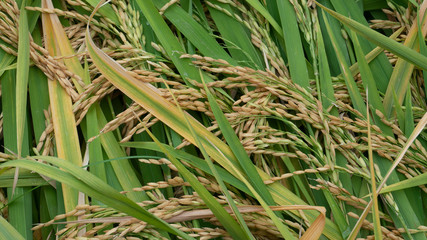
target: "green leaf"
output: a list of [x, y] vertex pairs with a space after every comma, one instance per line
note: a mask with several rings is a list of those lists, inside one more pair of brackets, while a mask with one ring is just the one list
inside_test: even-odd
[[[228, 121], [224, 114], [221, 110], [212, 94], [209, 91], [205, 84], [205, 91], [207, 94], [210, 105], [221, 132], [223, 135], [247, 177], [250, 184], [246, 184], [250, 191], [252, 187], [256, 192], [252, 192], [257, 200], [258, 200], [274, 223], [282, 235], [287, 239], [296, 239], [290, 232], [286, 225], [283, 224], [279, 219], [272, 211], [269, 207], [274, 205], [274, 201], [270, 193], [263, 182], [254, 165], [247, 154], [246, 151]], [[199, 145], [199, 148], [204, 146]]]
[[[139, 202], [139, 201], [148, 200], [148, 196], [146, 196], [145, 192], [141, 192], [129, 191], [136, 187], [140, 187], [141, 184], [137, 177], [133, 168], [128, 160], [123, 160], [121, 161], [112, 161], [111, 164], [123, 190], [128, 191], [125, 195], [131, 199], [131, 200]], [[104, 150], [109, 158], [112, 159], [126, 157], [126, 155], [122, 148], [120, 147], [116, 138], [112, 132], [108, 132], [100, 135], [99, 138]], [[100, 107], [96, 106], [97, 121], [100, 126], [104, 126], [108, 123]]]
[[423, 69], [427, 69], [427, 57], [420, 54], [414, 50], [403, 45], [397, 42], [392, 40], [385, 36], [353, 20], [331, 10], [318, 3], [317, 5], [340, 21], [345, 25], [352, 29], [365, 38], [377, 45], [389, 51], [411, 63]]
[[[427, 56], [427, 46], [423, 36], [422, 30], [422, 26], [421, 22], [425, 19], [420, 19], [419, 9], [418, 8], [417, 15], [418, 37], [420, 52], [422, 55]], [[423, 70], [424, 87], [424, 91], [426, 94], [427, 90], [427, 70]], [[425, 13], [423, 17], [424, 18], [426, 18], [427, 16]], [[425, 97], [427, 100], [427, 95]]]
[[[369, 88], [366, 88], [367, 94], [368, 95], [367, 100], [367, 106], [366, 110], [367, 122], [368, 134], [367, 132], [368, 144], [368, 148], [369, 168], [371, 181], [372, 197], [373, 204], [372, 209], [374, 232], [375, 239], [382, 240], [382, 235], [380, 219], [379, 213], [379, 209], [378, 196], [376, 188], [376, 180], [374, 163], [374, 159], [372, 145], [371, 124], [370, 117], [369, 104], [370, 96], [368, 92]], [[361, 69], [364, 69], [364, 76], [368, 78], [366, 81], [374, 79], [368, 67], [367, 63], [363, 63], [364, 58], [363, 54], [359, 47], [359, 59], [363, 59], [360, 63], [361, 63]], [[356, 48], [357, 50], [357, 36], [355, 36]], [[374, 89], [376, 90], [376, 86], [374, 85]], [[377, 97], [375, 94], [373, 97]]]
[[78, 167], [71, 163], [55, 157], [39, 156], [37, 158], [57, 166], [64, 170], [59, 169], [30, 159], [11, 161], [0, 165], [0, 167], [10, 167], [12, 166], [26, 168], [61, 182], [69, 186], [97, 199], [107, 205], [115, 209], [153, 225], [158, 228], [169, 232], [186, 239], [193, 239], [181, 231], [173, 227], [169, 224], [158, 218], [123, 195], [92, 174], [79, 167]]
[[[2, 76], [1, 81], [2, 96], [1, 97], [3, 115], [3, 139], [5, 152], [16, 156], [17, 148], [17, 123], [16, 119], [17, 115], [16, 110], [16, 77], [15, 70], [9, 70]], [[27, 239], [31, 239], [32, 235], [30, 230], [32, 222], [32, 203], [31, 194], [26, 194], [24, 198], [19, 199], [17, 195], [20, 193], [27, 192], [29, 188], [23, 187], [25, 188], [18, 187], [19, 180], [18, 176], [21, 171], [17, 169], [13, 169], [14, 174], [10, 173], [9, 178], [12, 181], [9, 181], [11, 188], [8, 189], [9, 203], [11, 203], [13, 197], [16, 201], [10, 204], [8, 209], [9, 219], [10, 223]], [[25, 124], [24, 129], [22, 147], [22, 155], [29, 155], [29, 136], [28, 125]], [[26, 185], [21, 182], [22, 185]]]
[[0, 217], [0, 239], [10, 239], [21, 240], [25, 240], [25, 238], [17, 232], [15, 228], [1, 216]]
[[331, 39], [332, 44], [336, 52], [342, 74], [349, 92], [350, 97], [353, 105], [356, 110], [363, 114], [365, 113], [365, 104], [357, 86], [352, 76], [348, 65], [344, 58], [342, 51], [339, 49], [337, 44], [336, 38], [331, 29], [328, 21], [324, 14], [324, 18], [323, 19], [328, 32]]
[[400, 129], [405, 129], [405, 115], [403, 110], [400, 104], [399, 103], [396, 93], [394, 91], [393, 96], [394, 100], [393, 102], [396, 115]]
[[32, 239], [33, 235], [31, 230], [32, 218], [33, 211], [31, 210], [32, 206], [32, 190], [31, 192], [32, 187], [15, 187], [13, 196], [12, 193], [13, 189], [8, 187], [7, 191], [8, 195], [9, 217], [9, 221], [11, 225], [15, 227], [18, 232], [24, 236], [26, 240]]
[[[389, 82], [389, 79], [392, 72], [392, 67], [387, 57], [384, 52], [381, 52], [377, 58], [373, 59], [373, 61], [369, 64], [371, 68], [376, 70], [372, 73], [376, 81], [377, 88], [380, 92], [384, 93]], [[354, 0], [343, 1], [339, 0], [331, 0], [332, 3], [337, 12], [345, 16], [353, 19], [364, 26], [369, 27], [369, 23], [366, 19], [360, 4], [360, 1]], [[365, 39], [359, 39], [360, 45], [364, 54], [368, 53], [376, 46], [370, 42]], [[349, 29], [345, 28], [351, 39], [354, 41]], [[349, 52], [352, 55], [351, 47], [352, 46], [348, 46]], [[347, 44], [350, 44], [349, 40]]]
[[[229, 205], [244, 233], [244, 236], [246, 239], [255, 240], [254, 236], [253, 236], [248, 227], [244, 219], [237, 208], [236, 203], [235, 205], [234, 200], [231, 196], [229, 192], [222, 179], [222, 177], [216, 169], [211, 159], [206, 151], [203, 147], [200, 148], [200, 150], [205, 159], [208, 164], [208, 165], [219, 185], [223, 194], [226, 198]], [[185, 120], [187, 120], [187, 124], [193, 135], [196, 141], [197, 146], [202, 146], [200, 140], [197, 135], [194, 131], [189, 124], [188, 119]], [[208, 95], [208, 96], [212, 97], [208, 90], [206, 85], [203, 81], [204, 88]], [[174, 97], [174, 99], [178, 106], [179, 106], [177, 101]], [[184, 114], [184, 113], [180, 107], [182, 114]]]
[[[227, 53], [218, 43], [199, 23], [194, 20], [192, 16], [179, 6], [176, 4], [174, 4], [165, 11], [164, 16], [195, 46], [203, 55], [218, 59], [222, 59], [228, 62], [233, 65], [237, 65], [237, 62], [232, 58]], [[159, 9], [169, 2], [166, 0], [157, 0], [153, 2]]]
[[[167, 150], [163, 148], [163, 152], [167, 155], [172, 164], [177, 168], [179, 173], [182, 174], [186, 181], [188, 181], [190, 184], [217, 218], [225, 228], [230, 235], [235, 239], [239, 239], [240, 238], [245, 239], [249, 239], [246, 234], [233, 218], [231, 216], [218, 202], [211, 194], [199, 181], [190, 171], [171, 154]], [[162, 146], [156, 137], [146, 128], [147, 132], [154, 141], [154, 142], [158, 144], [159, 148], [162, 148]]]
[[280, 26], [267, 10], [258, 0], [246, 0], [246, 2], [247, 2], [263, 16], [272, 26], [279, 35], [283, 37], [283, 32]]
[[302, 43], [300, 35], [295, 11], [293, 5], [287, 0], [281, 0], [276, 3], [278, 8], [282, 25], [283, 34], [285, 41], [286, 48], [290, 71], [292, 81], [307, 89], [309, 88], [309, 79], [305, 56], [303, 50]]
[[410, 135], [413, 131], [415, 127], [414, 126], [414, 118], [412, 108], [412, 95], [409, 87], [408, 86], [405, 101], [405, 118], [404, 116], [405, 121], [405, 125], [404, 132], [406, 137], [409, 137]]
[[427, 184], [427, 173], [423, 173], [412, 178], [406, 179], [397, 183], [385, 187], [379, 192], [382, 194], [384, 194], [390, 192], [397, 191], [410, 188], [413, 187], [425, 185]]
[[359, 41], [358, 37], [353, 31], [351, 32], [355, 51], [357, 58], [363, 85], [366, 90], [367, 94], [367, 99], [369, 99], [369, 103], [370, 107], [374, 113], [373, 115], [374, 123], [380, 127], [383, 132], [390, 136], [394, 135], [393, 134], [392, 129], [388, 126], [384, 124], [375, 112], [375, 111], [379, 110], [384, 115], [384, 109], [381, 98], [378, 91], [375, 79], [362, 51]]
[[[369, 63], [373, 61], [375, 59], [382, 53], [383, 53], [384, 49], [380, 47], [377, 47], [375, 48], [365, 56], [366, 62]], [[351, 71], [353, 76], [355, 77], [359, 72], [359, 66], [357, 62], [350, 67], [350, 71]], [[404, 28], [405, 27], [401, 27], [392, 34], [389, 38], [395, 40], [396, 40], [399, 35], [403, 32]], [[370, 69], [374, 69], [372, 65]], [[377, 87], [378, 89], [378, 85], [377, 83]], [[337, 76], [340, 77], [342, 76]]]
[[[392, 106], [394, 105], [392, 103], [394, 99], [393, 94], [396, 94], [398, 100], [397, 104], [402, 105], [407, 90], [411, 81], [414, 68], [413, 62], [404, 57], [399, 56], [394, 68], [390, 81], [388, 88], [384, 97], [384, 107], [386, 111], [385, 114], [388, 118], [392, 115], [393, 111]], [[419, 30], [418, 24], [419, 23], [415, 22], [409, 31], [405, 40], [404, 44], [399, 46], [405, 47], [410, 50], [414, 52], [418, 51], [420, 47], [418, 39], [419, 35], [423, 39], [426, 34], [426, 30]], [[427, 2], [422, 3], [422, 10], [418, 12], [418, 18], [423, 19], [422, 26], [426, 24], [427, 20], [424, 14], [427, 7]], [[417, 54], [427, 60], [427, 57], [419, 53]]]
[[[319, 99], [322, 103], [323, 109], [328, 109], [332, 105], [335, 100], [333, 85], [331, 77], [331, 73], [329, 68], [328, 59], [326, 54], [325, 47], [321, 30], [319, 25], [317, 25], [317, 37], [318, 41], [317, 42], [319, 69], [319, 86], [317, 86], [319, 90]], [[337, 113], [336, 109], [331, 110], [335, 113]]]
[[28, 81], [30, 58], [30, 50], [29, 33], [26, 7], [25, 0], [21, 6], [19, 20], [19, 32], [18, 49], [16, 83], [16, 115], [17, 127], [17, 145], [18, 157], [21, 157], [22, 151], [22, 146], [24, 134], [24, 130], [26, 121], [27, 102], [28, 90]]
[[[17, 182], [16, 183], [16, 187], [26, 187], [33, 186], [48, 185], [48, 182], [44, 179], [38, 174], [37, 173], [33, 173], [25, 169], [19, 169], [19, 177]], [[0, 176], [0, 187], [12, 187], [14, 181], [15, 169], [10, 169], [3, 171], [2, 169], [2, 172]]]
[[364, 11], [375, 10], [380, 10], [388, 7], [387, 2], [386, 0], [363, 0], [363, 7]]
[[[107, 182], [107, 178], [105, 168], [103, 161], [103, 154], [102, 150], [101, 141], [99, 138], [95, 138], [95, 139], [87, 144], [87, 148], [89, 160], [89, 164], [94, 164], [90, 168], [91, 173], [92, 173], [99, 178], [105, 182]], [[98, 135], [100, 129], [99, 126], [97, 117], [96, 106], [91, 106], [88, 111], [86, 117], [86, 138], [89, 139]], [[90, 79], [89, 68], [86, 60], [84, 69], [85, 73], [83, 80], [86, 84], [90, 84]], [[98, 204], [96, 201], [94, 204]]]
[[[257, 69], [264, 69], [264, 64], [261, 57], [259, 52], [254, 47], [251, 40], [250, 35], [244, 25], [238, 21], [234, 18], [225, 13], [210, 6], [208, 6], [209, 11], [221, 36], [225, 43], [231, 55], [234, 59], [238, 61], [239, 65], [248, 66]], [[228, 4], [218, 2], [214, 2], [214, 4], [227, 11], [233, 15], [237, 14], [232, 7]], [[205, 82], [207, 80], [205, 76]]]
[[200, 76], [198, 75], [198, 71], [193, 65], [190, 59], [186, 58], [181, 58], [181, 55], [185, 53], [185, 51], [165, 21], [156, 8], [151, 0], [147, 0], [143, 1], [136, 1], [141, 10], [144, 16], [147, 20], [166, 52], [184, 79], [188, 78], [193, 79], [200, 82]]

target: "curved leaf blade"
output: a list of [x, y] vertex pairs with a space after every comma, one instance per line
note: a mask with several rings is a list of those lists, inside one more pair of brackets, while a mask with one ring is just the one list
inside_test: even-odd
[[185, 239], [193, 239], [186, 234], [170, 225], [152, 214], [128, 198], [118, 192], [113, 188], [92, 174], [78, 167], [71, 163], [55, 157], [39, 156], [37, 158], [57, 166], [64, 170], [29, 159], [22, 159], [8, 162], [0, 165], [2, 167], [20, 167], [35, 171], [50, 178], [54, 179], [97, 199], [109, 206], [155, 226], [161, 229], [177, 235]]

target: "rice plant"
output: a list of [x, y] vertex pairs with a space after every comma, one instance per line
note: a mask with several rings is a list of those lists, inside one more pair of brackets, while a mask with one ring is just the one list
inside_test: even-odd
[[107, 2], [103, 0], [0, 0], [0, 80], [1, 86], [0, 149], [0, 239], [348, 239], [427, 239], [427, 135], [424, 130], [427, 123], [427, 20], [425, 16], [427, 1], [415, 0], [317, 0], [112, 0]]

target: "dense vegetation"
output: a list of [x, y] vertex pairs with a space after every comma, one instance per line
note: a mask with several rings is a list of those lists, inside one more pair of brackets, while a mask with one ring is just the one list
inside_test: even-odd
[[0, 170], [0, 239], [189, 239], [385, 239], [427, 239], [427, 135], [424, 129], [427, 122], [427, 91], [426, 1], [406, 0], [245, 0], [113, 0], [101, 6], [98, 0], [0, 0], [1, 161]]

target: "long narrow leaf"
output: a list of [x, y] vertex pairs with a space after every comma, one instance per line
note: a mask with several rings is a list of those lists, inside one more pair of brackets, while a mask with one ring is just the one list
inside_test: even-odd
[[[378, 195], [376, 189], [376, 178], [375, 174], [374, 161], [372, 145], [371, 129], [369, 105], [369, 97], [367, 99], [367, 107], [366, 111], [368, 132], [367, 136], [368, 138], [368, 150], [369, 166], [371, 181], [372, 197], [373, 205], [372, 209], [373, 217], [374, 231], [375, 239], [380, 240], [382, 240], [382, 235], [380, 219], [379, 214], [378, 199]], [[367, 96], [369, 96], [369, 93], [368, 94], [369, 89], [367, 87]]]
[[17, 127], [17, 143], [18, 157], [21, 157], [22, 151], [22, 145], [26, 120], [27, 102], [28, 77], [29, 73], [30, 54], [30, 50], [29, 33], [26, 6], [26, 2], [24, 1], [21, 6], [20, 12], [19, 23], [19, 32], [18, 49], [16, 83], [16, 109], [17, 117], [16, 115]]
[[425, 185], [427, 184], [427, 173], [423, 173], [423, 174], [416, 176], [412, 178], [407, 179], [397, 183], [384, 187], [380, 192], [380, 194], [401, 190], [413, 187]]
[[[336, 99], [335, 100], [333, 85], [327, 57], [323, 40], [323, 36], [319, 26], [317, 24], [317, 36], [318, 42], [317, 42], [319, 69], [319, 86], [317, 86], [319, 89], [319, 99], [322, 103], [323, 109], [328, 109]], [[336, 110], [332, 110], [335, 112], [336, 114]]]
[[[23, 187], [25, 188], [18, 187], [19, 180], [18, 176], [21, 171], [16, 168], [13, 175], [9, 175], [12, 181], [9, 181], [10, 186], [7, 190], [9, 204], [8, 209], [9, 222], [17, 229], [20, 234], [26, 238], [30, 238], [32, 235], [30, 228], [32, 223], [32, 194], [29, 192], [32, 187]], [[1, 77], [2, 97], [3, 125], [2, 123], [4, 146], [5, 151], [16, 156], [17, 150], [17, 145], [16, 96], [16, 74], [15, 70], [9, 70]], [[22, 146], [22, 155], [29, 155], [29, 135], [28, 126], [24, 127]], [[23, 195], [21, 194], [27, 191], [27, 194]]]
[[[127, 160], [123, 160], [121, 161], [115, 161], [111, 162], [111, 164], [117, 177], [120, 184], [124, 191], [128, 191], [127, 195], [131, 200], [136, 201], [141, 201], [149, 199], [144, 192], [135, 192], [130, 190], [141, 185], [129, 161]], [[125, 157], [126, 155], [123, 150], [118, 144], [118, 142], [116, 138], [112, 132], [107, 133], [103, 134], [99, 137], [102, 145], [107, 155], [111, 159]], [[96, 105], [96, 114], [99, 125], [103, 126], [107, 124], [107, 120], [106, 120], [100, 107]]]
[[214, 115], [224, 137], [238, 160], [240, 165], [243, 169], [247, 176], [251, 176], [248, 181], [252, 185], [248, 185], [249, 189], [253, 188], [256, 192], [253, 193], [257, 199], [265, 209], [267, 213], [270, 217], [278, 229], [283, 235], [287, 239], [294, 239], [294, 237], [285, 225], [281, 223], [277, 216], [274, 215], [267, 205], [268, 203], [271, 207], [274, 202], [270, 193], [265, 186], [255, 167], [249, 158], [246, 152], [223, 113], [219, 107], [216, 101], [205, 85], [205, 90], [207, 93], [208, 99]]
[[5, 167], [13, 166], [26, 168], [37, 172], [50, 178], [55, 179], [61, 182], [79, 190], [118, 210], [128, 214], [168, 232], [175, 234], [185, 239], [193, 239], [186, 234], [163, 221], [121, 194], [98, 178], [81, 168], [67, 161], [53, 157], [38, 156], [38, 158], [62, 168], [63, 170], [32, 160], [18, 160], [5, 163], [0, 166]]
[[292, 4], [287, 0], [280, 0], [276, 3], [278, 8], [282, 25], [283, 34], [285, 41], [287, 56], [289, 63], [291, 77], [294, 82], [305, 88], [309, 88], [309, 79], [308, 72], [305, 61], [306, 62], [300, 35], [295, 11]]
[[341, 70], [348, 89], [351, 100], [354, 107], [357, 110], [361, 113], [364, 113], [365, 105], [361, 95], [353, 78], [349, 69], [349, 67], [344, 59], [344, 57], [341, 51], [338, 47], [336, 39], [331, 29], [327, 19], [324, 17], [324, 21], [328, 32], [332, 42], [332, 44], [335, 49]]
[[[205, 203], [212, 211], [221, 223], [227, 230], [230, 235], [235, 238], [249, 239], [246, 234], [233, 218], [231, 216], [218, 202], [209, 192], [197, 179], [190, 171], [171, 154], [163, 148], [163, 152], [167, 155], [169, 159], [179, 171], [195, 190]], [[147, 132], [154, 141], [161, 149], [162, 146], [155, 136], [147, 129], [146, 130]]]
[[[86, 70], [85, 72], [78, 59], [58, 18], [56, 15], [50, 14], [50, 20], [52, 21], [53, 33], [55, 37], [61, 44], [58, 44], [58, 50], [62, 55], [67, 57], [64, 60], [65, 65], [74, 73], [79, 76], [87, 82], [90, 81]], [[127, 191], [141, 185], [128, 161], [116, 161], [112, 163], [115, 174], [117, 177], [122, 188]], [[112, 133], [107, 133], [101, 137], [101, 143], [110, 158], [124, 157], [124, 155]], [[90, 118], [93, 120], [88, 122], [86, 129], [92, 133], [88, 135], [96, 135], [100, 131], [95, 127], [106, 123], [105, 117], [97, 104], [96, 104], [90, 111]], [[142, 192], [131, 192], [126, 193], [128, 197], [135, 201], [147, 200], [147, 196]], [[89, 143], [89, 147], [91, 151], [97, 151], [96, 158], [99, 158], [103, 154], [99, 155], [102, 150], [93, 148], [98, 144], [99, 139], [95, 139], [93, 144]], [[75, 85], [79, 93], [83, 93], [83, 89], [77, 79], [73, 79]], [[102, 165], [97, 165], [95, 169], [101, 168], [99, 172], [102, 176]], [[53, 9], [53, 5], [47, 2], [49, 8]], [[91, 155], [93, 160], [95, 157], [93, 152]], [[84, 125], [85, 121], [81, 124]]]
[[[57, 153], [60, 158], [71, 162], [77, 166], [81, 166], [82, 160], [79, 141], [76, 126], [74, 114], [73, 114], [71, 98], [62, 87], [61, 87], [56, 79], [53, 79], [48, 82], [53, 124], [54, 128]], [[51, 56], [61, 55], [58, 44], [54, 31], [52, 20], [53, 16], [44, 12], [42, 15], [45, 45]], [[72, 189], [65, 185], [63, 185], [63, 194], [66, 201], [64, 202], [66, 211], [70, 211], [74, 209], [77, 204], [78, 192], [74, 189]], [[46, 8], [53, 5], [47, 1], [49, 0], [43, 0], [42, 6]]]
[[[353, 31], [352, 33], [354, 46], [362, 79], [362, 81], [367, 93], [367, 102], [369, 102], [369, 105], [372, 105], [372, 110], [374, 111], [378, 110], [384, 114], [384, 108], [376, 84], [375, 79], [362, 51], [360, 45], [358, 37]], [[383, 123], [377, 114], [373, 114], [375, 124], [379, 126], [382, 130], [384, 132], [388, 135], [393, 135], [391, 128]]]
[[[99, 138], [95, 138], [94, 140], [87, 144], [87, 151], [89, 151], [89, 163], [94, 165], [90, 167], [90, 171], [96, 176], [105, 182], [107, 182], [107, 178], [102, 156], [103, 156], [101, 142]], [[86, 119], [87, 120], [86, 124], [87, 136], [85, 136], [89, 139], [96, 136], [98, 133], [100, 128], [99, 127], [96, 110], [96, 109], [93, 105], [88, 111]], [[89, 68], [88, 67], [87, 61], [85, 61], [85, 74], [83, 78], [85, 84], [90, 84]]]

